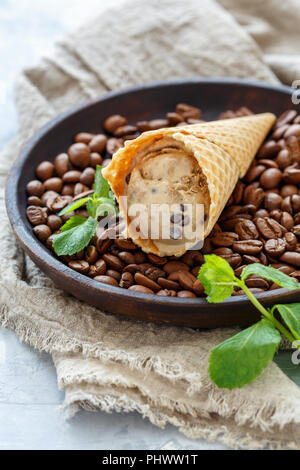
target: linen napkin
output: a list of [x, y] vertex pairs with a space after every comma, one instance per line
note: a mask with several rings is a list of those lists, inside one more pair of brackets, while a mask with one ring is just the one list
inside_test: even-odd
[[21, 148], [37, 129], [63, 111], [89, 98], [94, 98], [107, 91], [151, 81], [196, 76], [230, 76], [252, 78], [277, 83], [278, 79], [264, 61], [262, 52], [252, 37], [239, 25], [231, 14], [213, 0], [175, 2], [171, 0], [133, 0], [114, 10], [106, 11], [57, 44], [54, 56], [43, 59], [36, 67], [25, 70], [16, 83], [16, 103], [19, 121], [19, 136], [1, 153], [0, 162], [1, 207], [0, 214], [2, 231], [0, 239], [0, 288], [1, 302], [0, 321], [4, 327], [14, 329], [19, 337], [36, 348], [51, 353], [56, 367], [59, 387], [66, 392], [64, 405], [69, 416], [81, 409], [124, 412], [137, 411], [161, 428], [170, 422], [191, 438], [205, 438], [212, 441], [217, 439], [233, 448], [300, 448], [300, 389], [272, 362], [257, 380], [241, 389], [231, 391], [218, 389], [210, 380], [207, 372], [209, 352], [212, 347], [233, 334], [235, 329], [201, 331], [137, 322], [102, 312], [79, 301], [59, 289], [38, 269], [21, 249], [12, 232], [5, 212], [3, 199], [5, 178], [12, 162]]

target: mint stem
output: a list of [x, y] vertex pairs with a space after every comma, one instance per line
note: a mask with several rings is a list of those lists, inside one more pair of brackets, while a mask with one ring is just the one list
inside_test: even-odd
[[[276, 328], [292, 343], [296, 340], [295, 339], [291, 333], [269, 312], [263, 306], [252, 293], [246, 285], [245, 282], [239, 279], [236, 279], [237, 284], [245, 293], [254, 306], [270, 321], [271, 321]], [[297, 347], [300, 349], [300, 346]]]

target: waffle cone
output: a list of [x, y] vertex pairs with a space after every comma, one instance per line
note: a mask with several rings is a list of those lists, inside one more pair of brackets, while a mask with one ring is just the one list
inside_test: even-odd
[[[138, 152], [157, 141], [167, 137], [171, 138], [179, 143], [190, 153], [195, 157], [206, 179], [210, 200], [209, 211], [204, 230], [204, 237], [208, 236], [219, 217], [235, 187], [239, 177], [243, 177], [247, 171], [256, 153], [275, 121], [275, 115], [268, 113], [258, 115], [179, 127], [161, 129], [144, 133], [136, 139], [125, 143], [125, 147], [120, 149], [114, 156], [110, 165], [103, 170], [103, 175], [109, 182], [119, 202], [121, 214], [126, 218], [126, 209], [123, 205], [121, 196], [126, 196], [127, 187], [126, 176], [131, 173], [135, 165], [135, 157]], [[154, 241], [134, 237], [129, 230], [126, 235], [130, 237], [144, 250], [161, 256], [165, 256], [157, 247]], [[180, 257], [188, 247], [172, 254]], [[129, 227], [129, 222], [127, 218], [127, 226]]]

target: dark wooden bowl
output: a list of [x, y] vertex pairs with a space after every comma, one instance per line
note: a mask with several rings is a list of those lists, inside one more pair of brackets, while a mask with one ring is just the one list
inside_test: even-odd
[[[58, 286], [79, 299], [106, 311], [124, 315], [139, 320], [161, 322], [165, 324], [204, 328], [211, 328], [238, 325], [246, 325], [257, 320], [258, 315], [245, 296], [233, 297], [220, 304], [208, 304], [205, 299], [186, 299], [163, 297], [135, 292], [99, 283], [69, 268], [53, 256], [48, 250], [34, 235], [26, 216], [26, 184], [35, 177], [34, 172], [39, 162], [43, 160], [54, 160], [55, 156], [68, 148], [74, 135], [81, 131], [99, 132], [103, 121], [107, 116], [116, 113], [124, 114], [131, 121], [161, 117], [168, 111], [172, 110], [178, 102], [186, 102], [200, 107], [203, 111], [204, 119], [215, 120], [222, 111], [246, 106], [257, 112], [271, 111], [278, 115], [287, 109], [295, 107], [291, 100], [292, 89], [282, 86], [272, 86], [259, 83], [233, 79], [191, 79], [150, 84], [119, 92], [113, 92], [77, 107], [58, 117], [43, 128], [33, 137], [14, 163], [7, 181], [6, 192], [6, 202], [7, 210], [12, 227], [22, 246], [32, 259]], [[279, 302], [294, 302], [300, 300], [299, 291], [289, 292], [285, 288], [256, 295], [266, 306]]]

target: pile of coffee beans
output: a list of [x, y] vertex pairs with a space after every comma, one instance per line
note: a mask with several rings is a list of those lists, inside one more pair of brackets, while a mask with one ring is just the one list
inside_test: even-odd
[[[216, 225], [200, 251], [188, 251], [181, 257], [160, 257], [142, 252], [131, 240], [120, 238], [113, 240], [104, 232], [99, 237], [95, 236], [88, 247], [76, 255], [60, 257], [61, 261], [76, 271], [103, 283], [139, 292], [173, 297], [192, 298], [204, 295], [204, 288], [196, 276], [204, 261], [203, 254], [215, 253], [227, 260], [239, 277], [245, 265], [253, 263], [269, 264], [300, 281], [300, 117], [295, 110], [288, 110], [278, 118], [269, 136], [263, 144], [244, 179], [239, 181]], [[75, 214], [89, 217], [84, 208], [60, 217], [56, 215], [69, 203], [92, 192], [96, 165], [109, 165], [112, 156], [127, 140], [136, 138], [142, 132], [170, 126], [179, 126], [201, 122], [202, 113], [199, 108], [181, 103], [163, 118], [129, 124], [125, 116], [117, 115], [110, 116], [103, 122], [103, 131], [98, 134], [83, 132], [77, 134], [67, 152], [57, 155], [53, 162], [43, 161], [36, 169], [36, 179], [27, 184], [28, 203], [27, 216], [37, 237], [52, 251], [52, 236], [57, 233], [66, 220]], [[261, 292], [279, 287], [253, 274], [246, 282], [252, 292]], [[220, 115], [221, 120], [252, 114], [249, 109], [243, 107], [235, 111], [226, 111]], [[243, 295], [237, 289], [233, 295]]]

